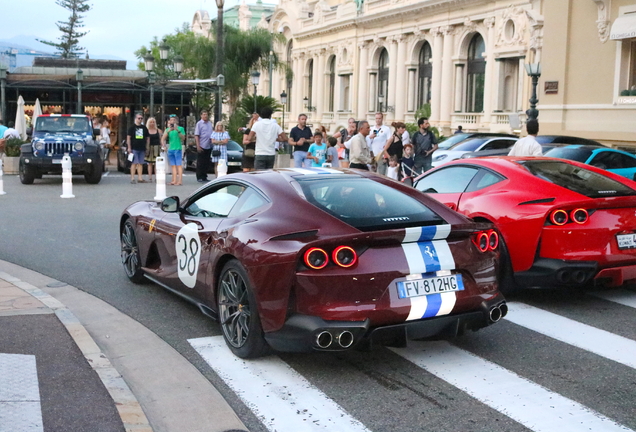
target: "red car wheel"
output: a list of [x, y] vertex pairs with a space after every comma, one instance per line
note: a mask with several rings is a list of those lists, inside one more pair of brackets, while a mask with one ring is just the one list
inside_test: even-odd
[[217, 295], [219, 319], [226, 343], [232, 352], [240, 358], [253, 358], [262, 356], [268, 353], [269, 347], [264, 339], [255, 299], [245, 269], [238, 261], [232, 260], [225, 265], [221, 274]]

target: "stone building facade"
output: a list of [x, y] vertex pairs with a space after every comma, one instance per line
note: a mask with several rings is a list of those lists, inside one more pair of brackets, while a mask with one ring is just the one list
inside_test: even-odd
[[[398, 120], [413, 122], [415, 111], [424, 103], [432, 104], [431, 122], [448, 134], [460, 124], [465, 130], [510, 131], [509, 115], [524, 117], [532, 87], [525, 68], [526, 63], [540, 62], [543, 71], [537, 89], [542, 133], [560, 133], [600, 139], [613, 145], [636, 141], [636, 106], [619, 93], [635, 84], [634, 36], [629, 37], [629, 23], [622, 23], [624, 38], [612, 41], [610, 31], [617, 18], [632, 10], [632, 0], [282, 0], [268, 21], [270, 31], [285, 34], [287, 43], [276, 50], [293, 71], [293, 80], [281, 72], [273, 73], [273, 95], [288, 92], [288, 118], [294, 118], [298, 113], [308, 112], [312, 123], [325, 125], [331, 132], [344, 125], [349, 117], [372, 119], [376, 111], [384, 112], [388, 121]], [[269, 78], [266, 73], [261, 76], [261, 90], [269, 89]], [[602, 125], [593, 119], [603, 118]]]

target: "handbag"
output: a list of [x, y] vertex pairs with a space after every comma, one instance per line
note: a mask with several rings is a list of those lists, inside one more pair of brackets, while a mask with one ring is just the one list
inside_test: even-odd
[[255, 150], [253, 149], [245, 149], [243, 153], [244, 156], [249, 157], [255, 157]]
[[217, 157], [221, 156], [221, 151], [219, 150], [213, 150], [211, 154], [212, 157]]

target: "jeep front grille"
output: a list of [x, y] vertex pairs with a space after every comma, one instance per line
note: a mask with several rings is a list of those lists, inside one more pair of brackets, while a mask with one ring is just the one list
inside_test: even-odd
[[74, 143], [69, 143], [58, 142], [54, 143], [45, 143], [45, 154], [59, 155], [63, 155], [67, 153], [71, 154], [74, 150]]

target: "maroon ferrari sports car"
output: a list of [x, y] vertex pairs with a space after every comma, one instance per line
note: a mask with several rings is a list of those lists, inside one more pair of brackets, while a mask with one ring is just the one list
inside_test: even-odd
[[505, 315], [508, 308], [498, 288], [498, 236], [491, 224], [474, 222], [416, 190], [384, 177], [358, 170], [312, 169], [284, 169], [223, 176], [198, 189], [184, 201], [172, 196], [159, 203], [147, 201], [133, 203], [122, 214], [120, 224], [122, 262], [127, 276], [136, 284], [147, 278], [196, 304], [204, 313], [218, 320], [228, 346], [237, 356], [247, 358], [266, 354], [270, 348], [281, 351], [343, 350], [374, 345], [405, 346], [407, 339], [454, 336], [492, 324]]
[[488, 157], [456, 161], [430, 171], [415, 179], [414, 187], [476, 221], [492, 222], [501, 236], [500, 240], [502, 252], [500, 289], [504, 292], [520, 287], [580, 287], [594, 283], [612, 286], [622, 285], [626, 281], [636, 279], [636, 183], [616, 174], [574, 161], [540, 157], [534, 158]]

